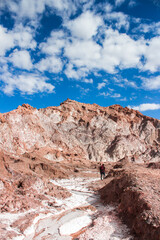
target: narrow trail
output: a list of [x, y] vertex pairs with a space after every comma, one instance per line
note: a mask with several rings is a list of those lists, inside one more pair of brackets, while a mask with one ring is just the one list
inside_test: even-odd
[[129, 240], [133, 239], [129, 234], [127, 227], [121, 223], [120, 219], [116, 215], [116, 211], [114, 206], [104, 206], [100, 201], [99, 196], [95, 194], [92, 190], [89, 190], [88, 185], [100, 179], [75, 178], [73, 179], [51, 181], [55, 184], [64, 187], [73, 194], [71, 197], [62, 200], [56, 199], [57, 207], [61, 207], [61, 213], [57, 215], [53, 216], [53, 215], [47, 217], [39, 220], [35, 225], [32, 234], [27, 234], [25, 240], [68, 240], [72, 239], [77, 240]]

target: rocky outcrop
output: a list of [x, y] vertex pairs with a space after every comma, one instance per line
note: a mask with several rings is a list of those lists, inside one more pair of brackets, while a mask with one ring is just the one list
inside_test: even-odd
[[128, 108], [124, 108], [119, 105], [115, 105], [108, 107], [101, 107], [95, 104], [85, 104], [67, 99], [67, 100], [58, 107], [50, 107], [38, 110], [27, 104], [20, 106], [15, 110], [0, 115], [0, 149], [7, 152], [17, 155], [21, 155], [27, 153], [35, 153], [51, 161], [60, 161], [64, 160], [73, 161], [85, 161], [89, 160], [94, 161], [108, 161], [115, 162], [127, 156], [132, 162], [157, 162], [160, 158], [160, 121], [143, 115], [139, 112]]
[[41, 158], [29, 158], [23, 157], [19, 158], [11, 156], [7, 154], [0, 152], [0, 197], [0, 212], [3, 213], [7, 212], [14, 213], [27, 211], [27, 210], [39, 207], [43, 205], [43, 201], [49, 201], [51, 197], [64, 198], [71, 195], [63, 188], [58, 187], [51, 184], [50, 179], [56, 178], [64, 178], [68, 177], [67, 169], [67, 165], [64, 170], [64, 168], [51, 163]]
[[159, 185], [160, 177], [159, 169], [148, 169], [143, 165], [138, 165], [130, 163], [126, 163], [124, 164], [120, 162], [114, 166], [109, 172], [104, 184], [105, 186], [99, 190], [101, 197], [106, 204], [114, 203], [118, 203], [118, 212], [119, 214], [127, 224], [135, 235], [135, 239], [148, 240], [159, 240], [160, 232], [160, 199], [159, 197], [160, 189]]

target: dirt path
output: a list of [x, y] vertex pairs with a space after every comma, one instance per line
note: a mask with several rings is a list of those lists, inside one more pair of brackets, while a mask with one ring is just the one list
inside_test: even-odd
[[[67, 189], [71, 193], [70, 197], [63, 199], [57, 199], [53, 197], [50, 198], [49, 202], [45, 200], [42, 201], [43, 205], [36, 209], [32, 209], [26, 212], [11, 214], [13, 213], [4, 213], [0, 214], [0, 219], [3, 232], [0, 232], [0, 240], [69, 240], [73, 239], [80, 240], [128, 240], [132, 239], [127, 229], [116, 216], [115, 206], [104, 206], [101, 202], [98, 195], [92, 190], [91, 190], [89, 186], [94, 186], [95, 182], [99, 181], [99, 178], [77, 178], [57, 180], [50, 180], [53, 184]], [[50, 201], [53, 205], [49, 206]]]
[[115, 210], [115, 206], [104, 206], [100, 201], [99, 196], [94, 193], [93, 191], [88, 189], [88, 185], [92, 182], [97, 181], [97, 179], [93, 179], [75, 178], [75, 179], [52, 181], [56, 185], [62, 186], [68, 189], [73, 195], [67, 199], [61, 200], [56, 199], [57, 204], [62, 208], [60, 215], [54, 216], [53, 215], [43, 219], [41, 219], [35, 224], [33, 234], [28, 234], [25, 239], [26, 240], [34, 239], [35, 240], [41, 240], [45, 239], [50, 240], [68, 240], [72, 239], [87, 240], [128, 240], [132, 239], [126, 226], [122, 224], [120, 220], [116, 217]]

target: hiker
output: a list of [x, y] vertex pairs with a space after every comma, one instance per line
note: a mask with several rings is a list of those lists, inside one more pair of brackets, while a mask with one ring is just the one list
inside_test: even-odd
[[101, 180], [103, 180], [105, 176], [105, 168], [104, 164], [101, 164], [100, 168], [100, 172]]

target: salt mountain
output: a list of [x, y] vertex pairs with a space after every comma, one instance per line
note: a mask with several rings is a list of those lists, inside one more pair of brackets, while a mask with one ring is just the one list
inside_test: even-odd
[[0, 149], [4, 152], [10, 153], [16, 155], [21, 155], [27, 153], [35, 153], [46, 159], [59, 161], [66, 160], [85, 161], [89, 160], [94, 161], [110, 161], [115, 162], [127, 156], [130, 161], [139, 162], [157, 162], [160, 157], [160, 121], [143, 115], [139, 112], [128, 108], [124, 108], [119, 105], [113, 105], [109, 107], [101, 107], [96, 104], [87, 104], [81, 103], [68, 99], [57, 107], [49, 107], [37, 110], [26, 103], [14, 110], [0, 115]]

